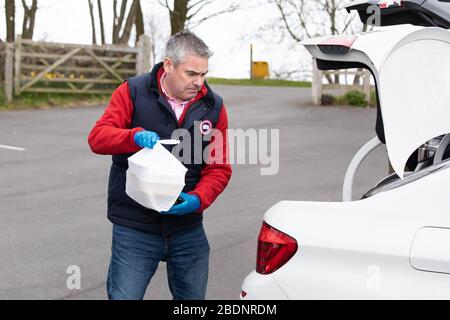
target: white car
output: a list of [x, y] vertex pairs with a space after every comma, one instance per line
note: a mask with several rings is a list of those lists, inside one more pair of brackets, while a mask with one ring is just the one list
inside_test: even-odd
[[[450, 142], [450, 31], [442, 26], [399, 25], [384, 27], [352, 37], [324, 37], [307, 40], [302, 43], [316, 59], [319, 69], [331, 69], [365, 67], [371, 71], [375, 79], [380, 111], [377, 136], [360, 149], [350, 164], [345, 177], [342, 202], [280, 201], [266, 212], [258, 240], [257, 267], [243, 282], [240, 298], [244, 300], [253, 299], [450, 299], [450, 161], [446, 152]], [[352, 182], [357, 169], [365, 157], [380, 144], [380, 139], [385, 143], [394, 172], [366, 193], [362, 199], [352, 201]], [[416, 166], [405, 171], [405, 165], [413, 152], [419, 152]], [[446, 14], [450, 17], [450, 2], [440, 2], [449, 10]], [[357, 3], [374, 3], [370, 0]]]

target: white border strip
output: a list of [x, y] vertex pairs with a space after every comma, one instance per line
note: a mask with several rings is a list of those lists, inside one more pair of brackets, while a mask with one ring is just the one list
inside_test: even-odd
[[12, 146], [4, 145], [0, 145], [0, 149], [5, 149], [17, 151], [26, 151], [26, 149], [24, 148]]

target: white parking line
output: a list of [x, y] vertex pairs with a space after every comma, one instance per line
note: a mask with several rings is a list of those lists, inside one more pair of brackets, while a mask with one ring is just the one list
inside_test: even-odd
[[4, 145], [0, 145], [0, 149], [5, 149], [17, 151], [26, 151], [26, 149], [24, 148], [12, 146]]

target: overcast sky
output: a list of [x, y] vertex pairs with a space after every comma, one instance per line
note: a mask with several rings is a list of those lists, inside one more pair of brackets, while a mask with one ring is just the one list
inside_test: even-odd
[[[284, 70], [293, 69], [298, 62], [300, 54], [305, 60], [310, 58], [300, 46], [290, 44], [288, 40], [283, 44], [269, 43], [270, 36], [264, 37], [254, 35], [257, 30], [278, 14], [275, 7], [270, 4], [265, 4], [249, 9], [245, 9], [213, 18], [193, 29], [210, 47], [215, 52], [210, 61], [210, 76], [229, 78], [245, 78], [249, 76], [250, 62], [250, 43], [254, 43], [254, 60], [261, 60], [268, 61], [271, 69]], [[39, 8], [36, 20], [34, 40], [90, 44], [92, 39], [90, 18], [87, 0], [38, 0]], [[170, 32], [168, 13], [156, 0], [143, 0], [142, 4], [148, 30], [150, 29], [149, 20], [158, 28], [156, 33], [160, 40], [158, 46], [162, 47]], [[112, 26], [112, 0], [102, 0], [107, 39], [110, 43]], [[3, 5], [0, 11], [0, 38], [4, 39], [6, 35], [4, 10]], [[22, 14], [22, 9], [17, 0], [16, 32], [21, 30]], [[208, 11], [218, 10], [231, 0], [216, 0], [213, 5], [209, 7]], [[245, 5], [252, 3], [252, 1], [235, 1]], [[260, 2], [265, 0], [254, 0]]]

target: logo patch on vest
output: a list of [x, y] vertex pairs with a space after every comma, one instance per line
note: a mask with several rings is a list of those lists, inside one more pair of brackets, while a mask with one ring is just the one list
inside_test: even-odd
[[205, 135], [209, 134], [212, 130], [212, 125], [211, 121], [207, 120], [205, 120], [200, 123], [200, 132], [204, 135]]

